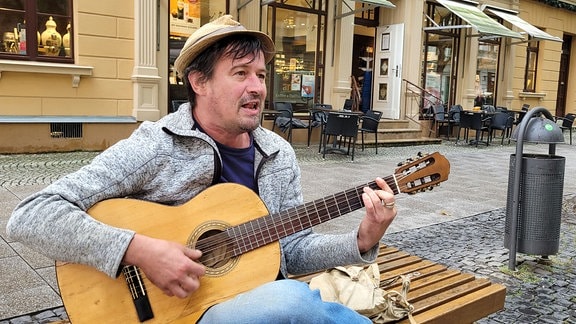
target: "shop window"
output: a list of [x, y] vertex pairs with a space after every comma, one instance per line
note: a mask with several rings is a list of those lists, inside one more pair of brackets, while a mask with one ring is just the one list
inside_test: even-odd
[[422, 116], [426, 116], [433, 105], [444, 104], [452, 105], [455, 101], [457, 81], [456, 75], [459, 57], [460, 35], [462, 29], [458, 28], [451, 28], [450, 26], [462, 24], [460, 18], [447, 9], [434, 3], [428, 3], [426, 14], [426, 27], [447, 26], [443, 29], [430, 29], [425, 31], [424, 48], [422, 59], [422, 64], [423, 77], [421, 81], [422, 88], [426, 90], [422, 94], [422, 99], [420, 102]]
[[475, 78], [475, 96], [474, 106], [491, 105], [495, 105], [495, 100], [497, 89], [497, 76], [499, 57], [500, 42], [497, 40], [480, 40], [478, 45], [477, 66]]
[[539, 42], [535, 41], [529, 41], [528, 43], [527, 50], [525, 70], [524, 85], [524, 92], [535, 92], [536, 86], [536, 77], [538, 57], [539, 47]]
[[73, 63], [72, 28], [72, 0], [24, 0], [18, 1], [0, 0], [0, 30], [2, 34], [2, 42], [0, 46], [0, 59], [58, 62], [65, 63]]
[[292, 8], [283, 8], [279, 5], [269, 6], [269, 17], [276, 17], [272, 33], [276, 47], [276, 53], [271, 72], [271, 88], [269, 102], [290, 102], [296, 107], [312, 107], [314, 103], [320, 103], [323, 88], [322, 79], [324, 67], [324, 59], [325, 17], [324, 12], [311, 13], [292, 10]]

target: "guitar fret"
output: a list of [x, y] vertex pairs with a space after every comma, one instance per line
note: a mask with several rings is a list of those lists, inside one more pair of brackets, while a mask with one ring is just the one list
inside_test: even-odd
[[[298, 223], [298, 231], [300, 231], [304, 229], [305, 228], [302, 222], [303, 218], [304, 217], [297, 217]], [[310, 223], [309, 214], [308, 215], [307, 205], [304, 205], [302, 209], [303, 209], [304, 215], [308, 219], [308, 223]]]
[[362, 189], [364, 186], [368, 186], [370, 184], [366, 184], [366, 185], [352, 189], [347, 192], [347, 196], [352, 196], [348, 199], [349, 203], [349, 207], [350, 211], [352, 211], [361, 208], [363, 203], [361, 195], [363, 191]]
[[272, 225], [269, 226], [269, 228], [273, 230], [273, 231], [270, 236], [270, 239], [274, 241], [279, 240], [281, 237], [278, 232], [278, 228], [276, 224], [275, 217], [269, 216], [268, 219], [268, 223]]
[[267, 225], [264, 218], [259, 218], [255, 220], [258, 226], [258, 230], [255, 232], [257, 245], [261, 246], [265, 245], [270, 242], [267, 238], [270, 236], [265, 234], [267, 231]]
[[254, 240], [256, 236], [256, 230], [254, 226], [254, 221], [251, 221], [247, 223], [249, 226], [249, 232], [248, 239], [247, 241], [250, 249], [253, 249], [257, 247], [255, 240]]
[[[249, 244], [250, 242], [249, 237], [248, 237], [245, 235], [241, 236], [243, 238], [241, 241], [240, 249], [244, 252], [248, 251], [250, 250], [248, 246], [246, 241], [248, 241]], [[238, 228], [242, 231], [240, 232], [246, 233], [248, 232], [247, 223], [243, 223], [245, 224], [240, 224], [242, 225]]]
[[241, 237], [242, 236], [237, 233], [237, 229], [239, 231], [238, 227], [236, 225], [235, 227], [231, 227], [226, 230], [230, 235], [228, 235], [232, 240], [234, 243], [232, 249], [233, 255], [236, 256], [241, 254], [244, 252], [241, 248], [239, 243], [239, 237]]
[[294, 209], [296, 208], [290, 208], [289, 217], [290, 220], [288, 224], [290, 225], [289, 231], [291, 232], [289, 233], [295, 233], [296, 231], [293, 222], [293, 214], [295, 214]]
[[311, 217], [310, 219], [310, 215], [308, 212], [307, 216], [309, 223], [313, 226], [321, 223], [321, 217], [317, 208], [317, 206], [316, 202], [313, 202], [309, 205], [314, 209], [312, 214], [316, 216], [317, 221], [312, 221]]
[[264, 223], [264, 229], [265, 229], [267, 233], [268, 234], [264, 236], [264, 233], [262, 233], [263, 239], [266, 244], [275, 241], [275, 240], [271, 231], [272, 228], [274, 228], [270, 226], [270, 223], [273, 223], [273, 220], [270, 219], [272, 218], [268, 216], [263, 218], [262, 219]]
[[322, 206], [318, 212], [320, 216], [320, 220], [321, 222], [324, 221], [324, 217], [328, 216], [328, 218], [326, 220], [326, 221], [331, 219], [329, 216], [329, 212], [328, 208], [326, 204], [326, 199], [321, 199], [320, 202], [322, 205]]
[[339, 208], [338, 202], [336, 198], [336, 195], [333, 195], [331, 200], [334, 202], [332, 206], [329, 207], [329, 215], [341, 215], [340, 210], [340, 206]]
[[349, 191], [344, 191], [343, 195], [347, 198], [343, 200], [346, 206], [345, 210], [346, 211], [342, 213], [345, 214], [351, 211], [352, 210], [350, 204], [350, 202], [348, 196]]
[[253, 226], [255, 225], [259, 225], [258, 223], [258, 219], [253, 219], [255, 220], [250, 221], [250, 228], [253, 230], [250, 232], [250, 236], [252, 236], [252, 240], [250, 240], [250, 243], [257, 247], [261, 246], [259, 240], [261, 239], [261, 235], [257, 235], [260, 233], [259, 228], [258, 226]]
[[284, 215], [286, 215], [289, 213], [285, 211], [281, 213], [280, 214], [280, 223], [282, 226], [282, 237], [288, 236], [287, 235], [287, 233], [285, 223], [283, 220], [284, 219]]

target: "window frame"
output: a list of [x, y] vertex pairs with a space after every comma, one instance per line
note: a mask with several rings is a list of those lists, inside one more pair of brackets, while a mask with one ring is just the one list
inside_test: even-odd
[[[73, 13], [73, 0], [56, 0], [66, 2], [67, 13], [61, 14], [54, 12], [41, 12], [37, 5], [37, 0], [23, 0], [24, 10], [16, 9], [0, 8], [0, 14], [14, 14], [23, 15], [26, 27], [26, 54], [14, 53], [0, 52], [0, 60], [41, 62], [60, 63], [65, 63], [74, 64], [74, 36], [73, 32], [74, 28]], [[38, 33], [40, 36], [45, 29], [39, 25], [39, 17], [49, 17], [53, 16], [55, 20], [67, 20], [71, 26], [70, 31], [70, 51], [68, 56], [57, 56], [41, 55], [38, 49], [39, 44], [38, 39]], [[62, 43], [61, 48], [63, 48], [63, 38], [66, 33], [67, 26], [62, 26], [58, 23], [57, 30], [62, 38]], [[30, 28], [30, 26], [40, 26], [38, 27]]]
[[[534, 41], [531, 36], [526, 47], [526, 61], [524, 75], [524, 79], [523, 92], [536, 93], [536, 85], [538, 65], [539, 47], [539, 41]], [[530, 64], [533, 57], [534, 63], [532, 69]], [[530, 74], [532, 76], [530, 79]]]

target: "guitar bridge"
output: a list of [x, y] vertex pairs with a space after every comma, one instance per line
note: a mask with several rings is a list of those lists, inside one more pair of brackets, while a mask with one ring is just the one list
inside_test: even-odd
[[153, 318], [154, 316], [144, 283], [141, 276], [139, 269], [135, 266], [124, 266], [122, 270], [134, 303], [140, 323]]

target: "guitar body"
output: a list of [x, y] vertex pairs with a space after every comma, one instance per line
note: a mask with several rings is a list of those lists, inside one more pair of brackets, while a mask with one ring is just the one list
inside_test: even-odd
[[[115, 227], [130, 229], [140, 234], [176, 242], [193, 247], [196, 239], [208, 231], [222, 230], [269, 214], [267, 208], [257, 195], [247, 188], [237, 184], [219, 184], [209, 188], [184, 205], [173, 207], [132, 199], [113, 199], [102, 201], [94, 206], [88, 211], [91, 216], [102, 222]], [[278, 242], [274, 242], [230, 259], [222, 266], [207, 269], [207, 275], [201, 278], [200, 289], [188, 298], [183, 299], [167, 296], [147, 279], [143, 278], [154, 316], [145, 323], [163, 323], [182, 322], [193, 323], [211, 306], [231, 298], [236, 295], [276, 279], [280, 265], [280, 251]], [[57, 262], [56, 269], [59, 287], [66, 310], [72, 323], [91, 323], [111, 321], [119, 323], [135, 323], [139, 321], [127, 283], [123, 275], [114, 279], [91, 267], [76, 264]]]

